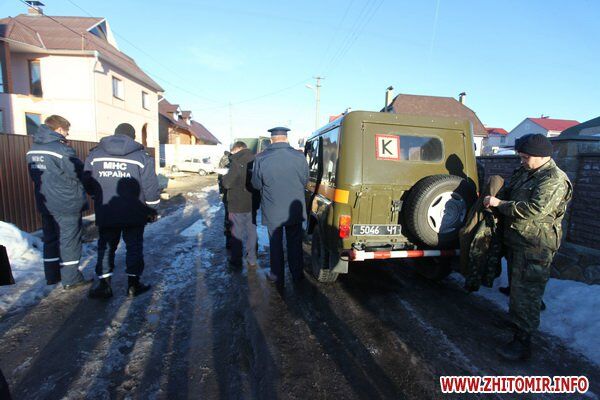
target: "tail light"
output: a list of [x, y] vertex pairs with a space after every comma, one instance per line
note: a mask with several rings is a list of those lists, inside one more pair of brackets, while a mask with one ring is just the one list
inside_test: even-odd
[[343, 239], [348, 237], [350, 236], [351, 228], [351, 217], [348, 215], [340, 215], [339, 220], [339, 237]]

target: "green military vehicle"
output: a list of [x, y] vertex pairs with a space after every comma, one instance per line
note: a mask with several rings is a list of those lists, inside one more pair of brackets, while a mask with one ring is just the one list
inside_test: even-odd
[[320, 282], [334, 282], [340, 273], [348, 273], [348, 262], [359, 262], [371, 259], [395, 259], [433, 257], [418, 263], [423, 274], [432, 278], [444, 277], [448, 271], [447, 260], [458, 254], [457, 246], [458, 232], [464, 223], [467, 212], [476, 199], [477, 187], [477, 174], [471, 123], [467, 120], [373, 112], [356, 111], [348, 113], [315, 132], [306, 142], [305, 151], [310, 171], [310, 178], [306, 188], [308, 215], [308, 232], [312, 245], [311, 272]]
[[234, 142], [240, 141], [244, 142], [247, 146], [253, 153], [253, 154], [257, 154], [265, 150], [266, 147], [270, 145], [271, 141], [270, 142], [270, 137], [261, 136], [257, 138], [235, 138]]

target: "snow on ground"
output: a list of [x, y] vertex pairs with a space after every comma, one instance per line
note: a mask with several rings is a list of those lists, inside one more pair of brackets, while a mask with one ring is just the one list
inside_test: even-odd
[[[600, 285], [588, 285], [584, 283], [568, 280], [550, 279], [546, 287], [544, 298], [547, 308], [541, 314], [540, 330], [562, 338], [565, 344], [581, 353], [596, 364], [600, 365]], [[506, 262], [504, 259], [502, 275], [496, 279], [492, 288], [481, 287], [476, 294], [490, 300], [508, 313], [509, 298], [498, 291], [499, 287], [508, 285]], [[465, 280], [456, 272], [452, 277], [462, 285]]]
[[265, 251], [268, 249], [269, 245], [269, 239], [267, 227], [264, 225], [262, 225], [262, 216], [260, 212], [257, 218], [257, 230], [259, 249], [261, 251]]
[[[6, 247], [10, 263], [13, 276], [17, 284], [8, 286], [0, 286], [0, 313], [7, 311], [14, 303], [18, 302], [22, 304], [31, 304], [45, 296], [52, 290], [54, 286], [46, 286], [43, 273], [42, 243], [39, 238], [21, 231], [15, 226], [6, 222], [0, 221], [0, 244]], [[32, 288], [25, 293], [25, 288]]]
[[182, 236], [189, 237], [196, 237], [200, 235], [206, 228], [206, 224], [204, 220], [200, 219], [180, 233]]
[[[46, 285], [43, 267], [43, 245], [40, 238], [31, 234], [21, 231], [15, 225], [0, 221], [0, 243], [6, 247], [14, 279], [16, 284], [8, 286], [0, 286], [0, 316], [8, 311], [15, 312], [20, 309], [37, 303], [60, 285]], [[91, 259], [95, 254], [95, 250], [91, 245], [83, 245], [80, 270], [90, 270], [94, 267], [89, 267]], [[85, 277], [91, 277], [93, 272], [84, 272]]]
[[[17, 284], [8, 286], [0, 286], [0, 316], [9, 311], [13, 313], [24, 307], [34, 305], [56, 289], [62, 290], [60, 285], [46, 285], [43, 268], [42, 244], [41, 239], [35, 236], [21, 231], [14, 225], [0, 221], [0, 244], [4, 245], [7, 249], [12, 271]], [[212, 206], [208, 204], [199, 208], [196, 202], [188, 202], [186, 206], [148, 226], [146, 230], [147, 234], [158, 234], [164, 232], [170, 232], [166, 227], [171, 223], [182, 217], [198, 211], [205, 215], [211, 215], [218, 211], [222, 204]], [[88, 279], [94, 276], [94, 265], [96, 257], [96, 251], [95, 244], [84, 244], [83, 248], [80, 269]], [[206, 222], [211, 223], [208, 219], [204, 220], [200, 220], [184, 231], [191, 237], [196, 237], [201, 234]], [[198, 193], [194, 193], [194, 197], [201, 199], [219, 190], [217, 185], [203, 187]], [[120, 244], [118, 252], [124, 251], [124, 246]]]

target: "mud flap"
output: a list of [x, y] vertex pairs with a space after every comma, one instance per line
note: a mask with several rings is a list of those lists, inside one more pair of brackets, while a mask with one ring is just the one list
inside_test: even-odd
[[340, 273], [347, 274], [348, 272], [348, 260], [345, 260], [340, 257], [339, 254], [330, 254], [330, 263], [329, 263], [331, 271], [335, 273]]

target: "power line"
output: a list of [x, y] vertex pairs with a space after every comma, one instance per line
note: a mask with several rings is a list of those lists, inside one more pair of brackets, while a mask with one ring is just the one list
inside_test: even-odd
[[[233, 103], [228, 102], [218, 106], [204, 108], [195, 111], [206, 111], [218, 109], [246, 103], [272, 96], [291, 89], [303, 84], [311, 78], [307, 78], [284, 88], [237, 102]], [[175, 88], [200, 99], [207, 100], [215, 103], [218, 101], [207, 98], [178, 85], [175, 84], [155, 74], [146, 72], [144, 72], [155, 79], [159, 80]], [[138, 47], [116, 32], [111, 29], [111, 31], [138, 50], [152, 59], [164, 68], [179, 76], [175, 71], [172, 71], [164, 66], [143, 50]], [[54, 18], [41, 12], [41, 15], [53, 21], [73, 33], [85, 40], [85, 35], [70, 28]], [[66, 0], [82, 11], [90, 17], [94, 17], [94, 16], [71, 0]], [[25, 0], [17, 0], [28, 6]]]
[[330, 70], [339, 62], [344, 58], [361, 35], [364, 30], [368, 25], [384, 2], [386, 0], [380, 0], [378, 4], [370, 9], [365, 17], [362, 22], [355, 31], [354, 34], [345, 47], [339, 55], [337, 59], [330, 64]]
[[276, 95], [304, 84], [311, 78], [307, 78], [294, 84], [284, 88], [271, 92], [251, 98], [243, 100], [233, 103], [226, 103], [222, 105], [218, 106], [198, 109], [197, 111], [207, 111], [214, 110], [227, 107], [234, 105], [238, 105], [258, 100], [264, 98]]
[[370, 0], [365, 3], [355, 19], [348, 33], [337, 48], [336, 51], [331, 58], [330, 57], [326, 70], [333, 62], [333, 61], [337, 59], [349, 41], [360, 25], [360, 21], [364, 20], [363, 16], [365, 12], [368, 8], [375, 0]]
[[[43, 14], [40, 10], [40, 14], [50, 19], [64, 28], [70, 31], [80, 37], [81, 37], [82, 41], [82, 51], [84, 48], [84, 42], [85, 38], [83, 34], [74, 30], [63, 24], [59, 21], [50, 16]], [[24, 0], [17, 0], [29, 7], [33, 7], [29, 4]]]
[[337, 25], [333, 35], [331, 35], [328, 45], [325, 51], [317, 69], [317, 71], [319, 71], [323, 65], [324, 62], [327, 55], [328, 55], [332, 45], [338, 34], [341, 27], [347, 16], [350, 9], [354, 3], [355, 0], [351, 0], [348, 4], [342, 17]]
[[[180, 74], [173, 70], [169, 67], [164, 64], [153, 56], [130, 41], [124, 36], [120, 34], [115, 30], [111, 29], [112, 34], [113, 33], [122, 40], [146, 56], [157, 64], [179, 78]], [[157, 79], [161, 80], [170, 85], [189, 94], [193, 95], [198, 98], [212, 102], [217, 103], [218, 101], [214, 99], [189, 91], [174, 84], [154, 74]], [[66, 0], [90, 17], [95, 17], [92, 14], [71, 0]], [[152, 76], [149, 72], [148, 74]]]

